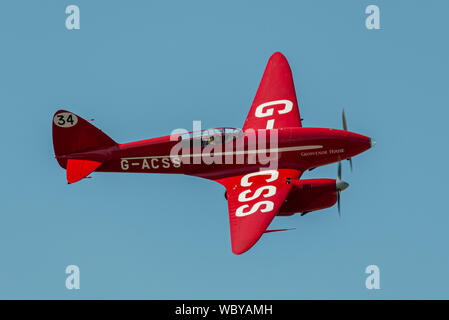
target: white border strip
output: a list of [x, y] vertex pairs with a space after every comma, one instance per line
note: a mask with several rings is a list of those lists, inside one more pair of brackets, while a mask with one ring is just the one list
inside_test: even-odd
[[[214, 156], [227, 155], [253, 154], [258, 153], [287, 152], [305, 150], [320, 149], [324, 147], [321, 145], [311, 145], [307, 146], [302, 146], [292, 147], [278, 148], [270, 149], [252, 150], [242, 151], [220, 152], [214, 153]], [[209, 153], [199, 153], [195, 154], [191, 154], [183, 155], [183, 154], [172, 156], [173, 155], [155, 156], [131, 157], [119, 158], [122, 160], [126, 160], [149, 159], [161, 158], [182, 157], [195, 157], [207, 155], [212, 155]]]

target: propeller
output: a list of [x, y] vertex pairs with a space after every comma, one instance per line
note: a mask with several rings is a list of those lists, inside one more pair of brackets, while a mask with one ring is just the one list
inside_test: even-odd
[[[342, 117], [343, 129], [346, 131], [348, 131], [346, 119], [344, 109], [343, 107], [342, 113]], [[349, 161], [351, 172], [352, 170], [352, 158], [348, 158], [347, 160]]]
[[346, 189], [349, 185], [349, 184], [341, 179], [341, 170], [342, 172], [341, 166], [341, 162], [339, 162], [338, 165], [338, 171], [336, 183], [337, 197], [337, 203], [339, 216], [341, 217], [340, 202], [340, 192]]

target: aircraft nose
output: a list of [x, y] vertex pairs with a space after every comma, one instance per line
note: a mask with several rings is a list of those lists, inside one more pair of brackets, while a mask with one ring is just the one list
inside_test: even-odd
[[336, 182], [336, 187], [337, 191], [342, 191], [349, 187], [349, 183], [348, 183], [344, 181], [339, 179]]
[[371, 148], [375, 146], [376, 145], [376, 141], [374, 139], [370, 138], [370, 144]]

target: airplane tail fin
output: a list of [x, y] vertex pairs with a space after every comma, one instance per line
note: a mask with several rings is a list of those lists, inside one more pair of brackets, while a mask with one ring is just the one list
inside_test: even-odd
[[98, 159], [92, 159], [80, 158], [76, 156], [71, 157], [71, 154], [77, 154], [115, 146], [118, 144], [100, 130], [87, 121], [71, 112], [64, 110], [58, 110], [55, 114], [53, 118], [52, 130], [54, 150], [56, 158], [61, 167], [67, 169], [67, 179], [69, 184], [78, 181], [85, 177], [101, 165], [103, 161], [98, 161]]

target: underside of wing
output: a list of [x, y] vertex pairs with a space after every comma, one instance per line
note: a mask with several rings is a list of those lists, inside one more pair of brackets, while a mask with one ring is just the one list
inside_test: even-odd
[[301, 127], [301, 122], [294, 84], [290, 67], [286, 59], [282, 53], [276, 52], [270, 57], [250, 110], [243, 127], [243, 130], [252, 129], [268, 129], [288, 127]]
[[273, 170], [258, 171], [243, 175], [220, 179], [216, 181], [225, 186], [227, 195], [230, 224], [231, 241], [233, 253], [238, 254], [244, 253], [252, 247], [259, 239], [265, 231], [281, 207], [288, 195], [292, 187], [290, 180], [298, 178], [302, 172], [292, 169], [279, 169]]

